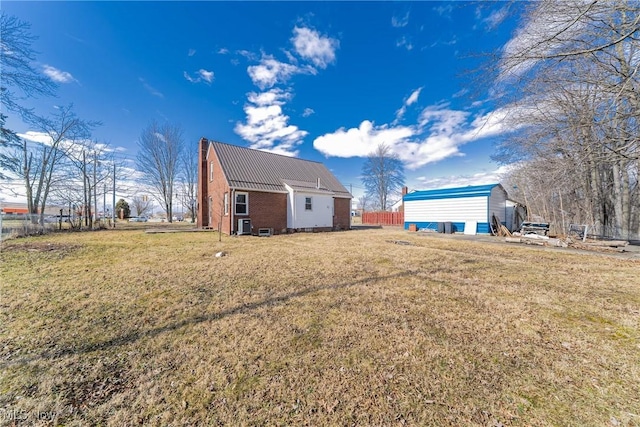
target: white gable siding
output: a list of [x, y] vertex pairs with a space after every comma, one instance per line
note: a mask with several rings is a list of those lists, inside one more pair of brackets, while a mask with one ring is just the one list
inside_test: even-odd
[[[293, 190], [289, 188], [287, 208], [287, 227], [293, 229], [298, 229], [322, 227], [333, 227], [333, 217], [334, 199], [332, 195], [308, 193]], [[306, 198], [311, 196], [312, 202], [312, 210], [306, 210]]]
[[452, 198], [429, 200], [411, 200], [405, 201], [404, 209], [405, 223], [414, 222], [443, 222], [447, 221], [456, 222], [476, 221], [481, 222], [487, 222], [487, 197], [482, 196], [480, 197]]

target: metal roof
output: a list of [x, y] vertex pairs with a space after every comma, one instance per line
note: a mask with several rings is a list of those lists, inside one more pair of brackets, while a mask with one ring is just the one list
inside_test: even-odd
[[332, 192], [336, 197], [352, 198], [351, 194], [347, 190], [322, 163], [267, 152], [214, 141], [209, 141], [219, 160], [230, 187], [240, 189], [274, 192], [287, 192], [283, 182], [293, 183], [297, 187], [316, 188], [317, 180], [320, 180], [321, 189]]
[[420, 191], [417, 191], [406, 194], [403, 198], [404, 201], [417, 200], [426, 200], [441, 199], [475, 197], [486, 197], [490, 196], [493, 189], [499, 186], [502, 190], [506, 192], [500, 184], [488, 184], [490, 185], [471, 186]]
[[318, 188], [318, 182], [312, 182], [289, 180], [282, 180], [285, 185], [291, 189], [303, 192], [319, 194], [325, 194], [330, 195], [334, 192], [330, 190], [320, 182], [320, 186]]

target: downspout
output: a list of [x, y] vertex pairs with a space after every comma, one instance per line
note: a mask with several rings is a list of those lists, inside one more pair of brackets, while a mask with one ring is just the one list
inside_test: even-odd
[[230, 225], [230, 235], [234, 235], [234, 220], [235, 200], [235, 189], [231, 189], [231, 200], [229, 201], [230, 205], [229, 207], [230, 211], [231, 224]]
[[291, 191], [292, 197], [292, 201], [291, 199], [292, 207], [292, 227], [295, 231], [296, 227], [297, 223], [296, 200], [296, 190], [292, 188], [292, 193]]

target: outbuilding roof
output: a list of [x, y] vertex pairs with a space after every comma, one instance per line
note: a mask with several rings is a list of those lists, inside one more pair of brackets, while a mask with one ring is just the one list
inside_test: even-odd
[[496, 186], [506, 192], [502, 186], [496, 183], [497, 184], [492, 184], [476, 186], [471, 186], [452, 188], [448, 188], [420, 191], [416, 191], [406, 194], [403, 198], [404, 201], [417, 200], [423, 200], [446, 199], [455, 198], [478, 197], [486, 197], [490, 196], [492, 191]]
[[306, 187], [316, 189], [318, 181], [320, 181], [320, 189], [333, 193], [335, 197], [348, 198], [353, 197], [346, 189], [322, 163], [272, 153], [229, 144], [213, 141], [209, 141], [211, 147], [215, 152], [219, 160], [230, 187], [240, 189], [274, 192], [286, 192], [285, 182], [301, 189]]

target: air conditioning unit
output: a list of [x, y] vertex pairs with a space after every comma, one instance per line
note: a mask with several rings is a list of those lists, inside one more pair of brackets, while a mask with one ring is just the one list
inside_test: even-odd
[[271, 228], [259, 228], [258, 231], [258, 236], [261, 237], [270, 237], [273, 233]]
[[237, 235], [250, 235], [252, 230], [251, 221], [250, 219], [243, 218], [239, 218], [238, 221]]

